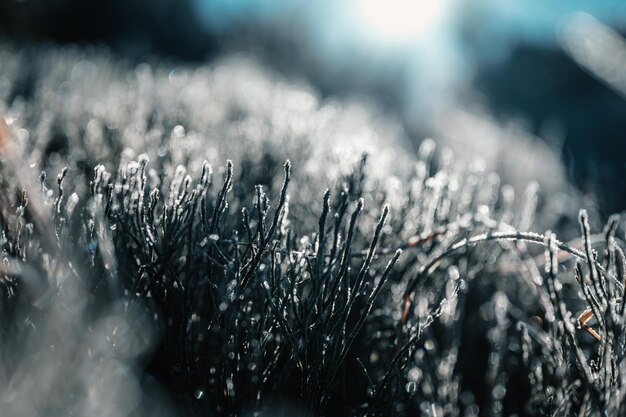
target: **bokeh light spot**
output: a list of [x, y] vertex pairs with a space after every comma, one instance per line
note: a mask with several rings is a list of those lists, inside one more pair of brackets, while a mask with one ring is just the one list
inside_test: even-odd
[[364, 30], [374, 37], [386, 41], [395, 43], [402, 42], [408, 42], [416, 39], [435, 28], [442, 19], [445, 9], [445, 1], [439, 0], [355, 0], [356, 13]]

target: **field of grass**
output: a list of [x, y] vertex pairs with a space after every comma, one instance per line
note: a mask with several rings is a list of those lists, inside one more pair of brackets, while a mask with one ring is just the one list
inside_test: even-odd
[[[624, 299], [626, 268], [620, 218], [611, 216], [603, 227], [581, 207], [579, 219], [563, 219], [549, 231], [533, 229], [543, 203], [535, 183], [522, 190], [507, 185], [480, 163], [465, 165], [455, 162], [453, 152], [425, 139], [416, 152], [407, 152], [406, 140], [394, 123], [358, 103], [320, 100], [310, 88], [280, 79], [242, 57], [231, 57], [210, 66], [178, 67], [123, 62], [104, 51], [48, 48], [19, 51], [7, 45], [0, 47], [0, 309], [0, 411], [1, 416], [443, 416], [556, 415], [601, 416], [622, 414], [626, 381]], [[562, 243], [554, 232], [578, 220], [581, 238]], [[589, 307], [592, 329], [579, 328], [576, 317]]]

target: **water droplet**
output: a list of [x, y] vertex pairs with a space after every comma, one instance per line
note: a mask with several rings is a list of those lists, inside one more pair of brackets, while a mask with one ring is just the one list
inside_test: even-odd
[[506, 393], [506, 389], [504, 385], [503, 384], [499, 384], [494, 387], [492, 391], [492, 395], [494, 399], [499, 401], [503, 399]]
[[405, 388], [407, 392], [407, 393], [412, 394], [416, 392], [417, 390], [417, 383], [411, 381], [406, 384]]
[[226, 379], [226, 385], [230, 396], [234, 395], [234, 383], [232, 379], [230, 377]]
[[173, 132], [174, 136], [178, 138], [182, 138], [185, 134], [185, 128], [183, 127], [184, 126], [178, 125], [174, 127]]
[[424, 348], [428, 351], [432, 351], [435, 347], [434, 343], [430, 340], [427, 340], [424, 344]]
[[418, 382], [420, 379], [421, 381], [422, 374], [421, 370], [419, 368], [415, 367], [414, 367], [409, 370], [408, 375], [409, 380], [413, 382]]
[[204, 396], [204, 391], [202, 389], [198, 388], [195, 392], [194, 395], [195, 399], [199, 400], [203, 398]]

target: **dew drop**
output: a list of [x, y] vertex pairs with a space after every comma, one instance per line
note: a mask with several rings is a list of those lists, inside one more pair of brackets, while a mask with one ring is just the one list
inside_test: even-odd
[[421, 370], [419, 368], [415, 367], [414, 367], [410, 369], [408, 373], [408, 379], [413, 382], [418, 382], [420, 379], [421, 381], [422, 374]]
[[412, 381], [411, 381], [406, 384], [405, 389], [407, 393], [412, 394], [416, 392], [417, 390], [417, 383]]
[[434, 350], [435, 346], [433, 342], [431, 340], [427, 340], [424, 344], [424, 348], [428, 351], [430, 351]]
[[504, 385], [500, 384], [499, 384], [494, 387], [492, 391], [492, 395], [494, 399], [499, 401], [503, 399], [506, 393], [506, 389]]
[[173, 132], [174, 136], [178, 138], [181, 138], [185, 136], [185, 129], [182, 125], [178, 125], [174, 127]]
[[200, 388], [199, 388], [195, 391], [194, 396], [196, 400], [198, 400], [202, 399], [204, 396], [204, 391]]

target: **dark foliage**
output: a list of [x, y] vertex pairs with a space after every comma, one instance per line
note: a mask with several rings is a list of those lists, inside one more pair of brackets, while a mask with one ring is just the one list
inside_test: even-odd
[[[457, 167], [448, 151], [435, 152], [433, 143], [425, 140], [415, 161], [395, 160], [403, 175], [369, 168], [383, 152], [348, 163], [306, 148], [312, 129], [282, 148], [280, 119], [271, 119], [268, 142], [254, 148], [242, 120], [261, 118], [253, 108], [225, 109], [222, 122], [185, 110], [179, 98], [186, 93], [165, 90], [173, 75], [154, 75], [144, 66], [121, 85], [141, 90], [137, 95], [115, 90], [116, 104], [136, 111], [130, 116], [116, 109], [73, 107], [72, 99], [84, 104], [91, 87], [78, 62], [65, 63], [76, 70], [72, 83], [85, 84], [84, 91], [63, 91], [71, 85], [50, 83], [55, 76], [33, 71], [28, 93], [4, 95], [9, 123], [0, 133], [0, 242], [2, 261], [0, 272], [0, 399], [9, 415], [364, 415], [617, 415], [623, 412], [624, 376], [624, 257], [616, 218], [611, 218], [601, 235], [591, 235], [588, 215], [580, 211], [581, 240], [560, 243], [551, 231], [543, 235], [530, 232], [537, 203], [533, 185], [520, 197], [478, 167]], [[233, 156], [215, 174], [198, 150], [210, 143], [192, 135], [201, 128], [206, 135], [225, 133], [233, 123], [244, 129], [240, 144], [215, 144]], [[571, 312], [588, 307], [597, 321], [593, 331], [578, 330]], [[304, 173], [306, 154], [314, 155], [325, 172]], [[200, 93], [220, 93], [215, 87], [203, 87], [198, 78], [190, 81]], [[283, 152], [299, 163], [282, 162]], [[307, 104], [296, 100], [295, 113]], [[216, 99], [208, 105], [232, 105]], [[30, 399], [31, 391], [46, 393]], [[314, 108], [312, 118], [325, 110]]]

